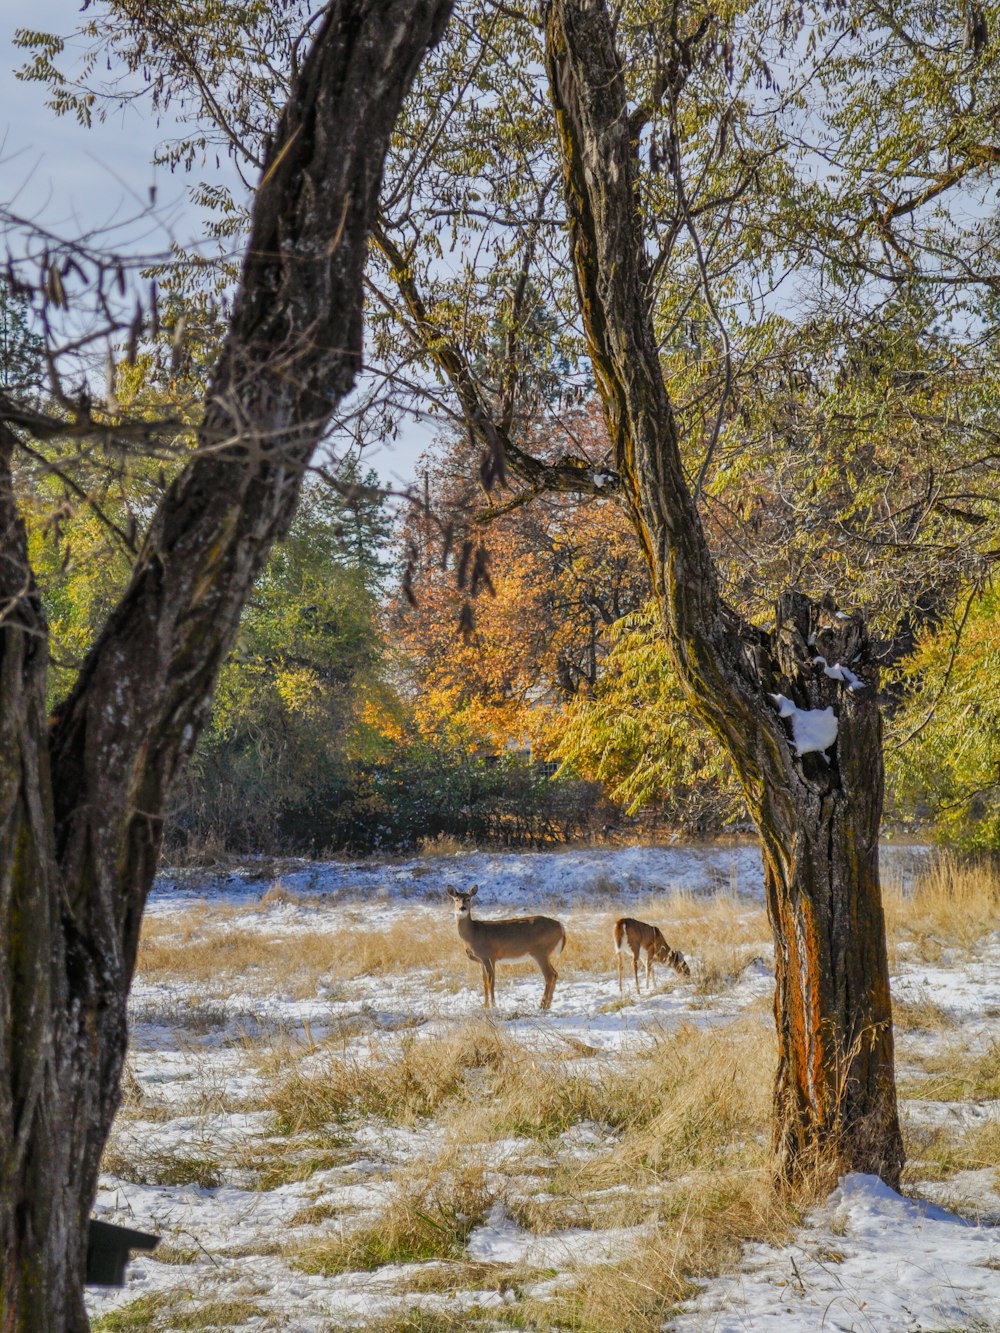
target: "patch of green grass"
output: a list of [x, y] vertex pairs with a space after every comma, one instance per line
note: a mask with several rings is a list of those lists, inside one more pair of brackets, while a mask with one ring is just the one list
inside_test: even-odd
[[471, 1168], [464, 1171], [437, 1174], [400, 1189], [377, 1220], [333, 1239], [297, 1246], [289, 1256], [291, 1266], [308, 1273], [329, 1276], [350, 1271], [369, 1271], [391, 1264], [426, 1262], [435, 1259], [461, 1259], [470, 1232], [481, 1222], [496, 1195], [487, 1187], [482, 1169]]
[[175, 1298], [165, 1293], [153, 1293], [141, 1297], [94, 1320], [91, 1327], [94, 1333], [155, 1333], [164, 1327], [163, 1316], [175, 1302]]
[[[451, 1312], [432, 1311], [416, 1306], [407, 1311], [399, 1312], [364, 1324], [364, 1333], [467, 1333], [471, 1330], [481, 1330], [485, 1333], [494, 1333], [498, 1329], [523, 1327], [519, 1324], [508, 1323], [493, 1310], [487, 1311], [474, 1307], [467, 1310]], [[328, 1333], [342, 1333], [342, 1325], [330, 1325]]]
[[121, 1179], [134, 1184], [175, 1186], [192, 1184], [207, 1189], [217, 1188], [225, 1182], [219, 1163], [213, 1158], [153, 1151], [134, 1143], [128, 1145], [112, 1144], [106, 1151], [102, 1160], [102, 1170]]
[[168, 1333], [207, 1333], [211, 1330], [227, 1333], [252, 1319], [264, 1317], [268, 1312], [254, 1301], [243, 1299], [209, 1301], [195, 1308], [190, 1308], [190, 1292], [156, 1293], [144, 1296], [98, 1318], [92, 1325], [93, 1333]]
[[250, 1188], [264, 1192], [289, 1184], [307, 1180], [316, 1173], [343, 1165], [347, 1158], [341, 1144], [349, 1141], [336, 1134], [332, 1144], [313, 1140], [300, 1146], [287, 1143], [258, 1143], [250, 1145], [239, 1153], [235, 1163], [241, 1169], [251, 1174]]

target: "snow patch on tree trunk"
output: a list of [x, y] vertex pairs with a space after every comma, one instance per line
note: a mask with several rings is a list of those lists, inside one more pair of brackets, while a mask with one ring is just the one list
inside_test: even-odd
[[822, 666], [827, 677], [846, 683], [850, 689], [856, 691], [866, 687], [866, 682], [859, 678], [848, 668], [840, 663], [836, 663], [832, 666], [829, 665], [826, 658], [820, 655], [812, 659], [813, 664]]
[[802, 710], [783, 694], [772, 694], [771, 697], [777, 706], [780, 717], [791, 720], [795, 751], [798, 756], [811, 752], [824, 752], [835, 743], [838, 733], [838, 722], [833, 708]]

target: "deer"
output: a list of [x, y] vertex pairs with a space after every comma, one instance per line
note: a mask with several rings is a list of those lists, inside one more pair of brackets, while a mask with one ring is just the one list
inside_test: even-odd
[[500, 960], [518, 960], [532, 958], [541, 971], [546, 984], [540, 1006], [544, 1011], [550, 1008], [558, 974], [552, 964], [550, 955], [562, 952], [567, 935], [561, 921], [541, 915], [494, 920], [474, 920], [472, 916], [472, 898], [478, 893], [478, 884], [465, 893], [448, 884], [447, 892], [453, 899], [458, 934], [469, 958], [478, 961], [482, 968], [484, 992], [484, 1008], [495, 1006], [495, 963]]
[[670, 948], [659, 928], [634, 918], [622, 917], [615, 922], [613, 930], [620, 993], [623, 992], [622, 972], [623, 966], [623, 956], [626, 944], [633, 956], [633, 968], [637, 993], [641, 994], [638, 971], [638, 961], [640, 950], [646, 950], [646, 979], [648, 988], [652, 985], [653, 961], [664, 962], [680, 975], [690, 977], [690, 969], [682, 954]]

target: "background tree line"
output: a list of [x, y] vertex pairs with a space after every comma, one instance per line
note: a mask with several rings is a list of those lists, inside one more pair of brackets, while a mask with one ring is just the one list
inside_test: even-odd
[[[410, 501], [395, 511], [374, 470], [348, 460], [333, 481], [318, 476], [308, 485], [288, 536], [269, 558], [244, 611], [236, 644], [220, 675], [212, 717], [171, 808], [168, 853], [193, 858], [228, 852], [315, 853], [410, 848], [438, 837], [528, 846], [578, 837], [624, 836], [651, 827], [707, 835], [746, 826], [746, 811], [726, 757], [685, 702], [651, 612], [649, 579], [619, 507], [609, 499], [555, 495], [493, 515], [481, 479], [469, 474], [465, 436], [452, 430], [424, 457]], [[990, 583], [961, 577], [961, 551], [953, 551], [946, 581], [928, 567], [919, 598], [868, 604], [882, 627], [890, 735], [888, 751], [890, 818], [969, 849], [993, 849], [1000, 839], [1000, 757], [996, 752], [998, 613]], [[176, 454], [76, 467], [69, 478], [51, 447], [22, 462], [17, 473], [34, 565], [43, 575], [53, 646], [50, 700], [61, 698], [129, 575], [126, 533], [140, 523], [179, 465]], [[845, 559], [843, 499], [848, 483], [838, 467], [811, 479], [831, 524], [820, 536], [804, 536], [790, 511], [785, 471], [807, 465], [786, 448], [755, 455], [741, 498], [760, 564], [738, 575], [750, 590], [761, 584], [760, 562], [781, 565], [767, 580], [776, 587], [791, 563], [818, 562], [829, 572]], [[590, 398], [562, 412], [558, 428], [540, 417], [534, 446], [542, 456], [601, 457], [608, 449], [594, 401]], [[5, 377], [11, 386], [40, 382], [41, 346], [25, 302], [2, 290]], [[465, 623], [467, 592], [441, 558], [441, 514], [464, 532], [477, 532], [489, 553], [489, 584]], [[148, 355], [116, 368], [116, 397], [123, 410], [155, 413], [177, 394]], [[899, 388], [899, 371], [866, 366], [875, 394], [904, 393], [910, 416], [923, 371]], [[886, 449], [911, 470], [922, 445], [919, 419], [901, 436], [897, 413]], [[832, 375], [831, 397], [848, 381], [856, 397], [862, 376], [856, 363]], [[845, 589], [871, 588], [862, 562], [840, 574]], [[728, 559], [739, 569], [739, 541], [730, 538]], [[992, 430], [985, 407], [977, 406], [978, 429]], [[991, 400], [980, 380], [973, 389], [983, 405]], [[815, 385], [802, 382], [797, 397], [815, 396]], [[188, 348], [192, 366], [211, 353]]]
[[[633, 6], [621, 14], [644, 212], [649, 219], [659, 357], [726, 597], [762, 622], [783, 586], [808, 586], [866, 614], [876, 635], [890, 709], [887, 753], [891, 813], [970, 846], [994, 844], [996, 771], [983, 656], [965, 657], [989, 633], [988, 588], [995, 556], [995, 217], [978, 199], [998, 166], [992, 135], [996, 72], [989, 6], [958, 7], [939, 33], [918, 4], [897, 12], [745, 3], [722, 15], [703, 5]], [[611, 456], [573, 308], [573, 278], [553, 243], [564, 223], [550, 109], [538, 95], [539, 21], [527, 11], [496, 9], [478, 19], [460, 11], [448, 42], [429, 57], [395, 131], [374, 240], [368, 304], [371, 371], [350, 428], [360, 442], [383, 440], [417, 402], [453, 419], [492, 421], [492, 434], [456, 422], [417, 488], [417, 509], [376, 546], [391, 575], [360, 578], [381, 607], [402, 570], [418, 606], [357, 610], [371, 631], [366, 663], [333, 637], [317, 661], [278, 640], [281, 615], [250, 612], [195, 771], [206, 776], [178, 799], [174, 827], [181, 840], [305, 849], [405, 845], [422, 831], [496, 837], [504, 824], [504, 773], [528, 804], [506, 827], [511, 837], [556, 837], [610, 821], [584, 814], [597, 790], [579, 789], [568, 824], [543, 812], [550, 791], [514, 757], [522, 750], [600, 788], [621, 810], [651, 809], [687, 829], [715, 830], [746, 817], [727, 761], [690, 711], [644, 607], [652, 591], [620, 509], [591, 480]], [[145, 81], [152, 103], [179, 106], [190, 129], [162, 147], [162, 163], [189, 172], [214, 147], [249, 181], [259, 168], [273, 111], [286, 94], [305, 5], [191, 7], [180, 25], [169, 2], [142, 12], [113, 3], [87, 16], [84, 74], [65, 66], [61, 37], [25, 32], [26, 75], [50, 86], [56, 111], [90, 120], [134, 95], [130, 81], [97, 80], [100, 52]], [[216, 299], [232, 278], [231, 247], [247, 229], [248, 204], [232, 186], [196, 182], [220, 247], [217, 264], [168, 262], [156, 269], [163, 303], [184, 320], [183, 365], [193, 395], [222, 327]], [[470, 534], [488, 550], [491, 587], [472, 610], [453, 573]], [[526, 483], [513, 509], [486, 522], [500, 438], [505, 471]], [[308, 754], [297, 808], [280, 776], [294, 744]], [[617, 562], [588, 554], [587, 526], [621, 544]], [[454, 776], [454, 788], [436, 809], [422, 773]], [[446, 544], [436, 518], [451, 506], [464, 515]], [[319, 634], [287, 621], [284, 629], [317, 647]], [[330, 580], [344, 583], [347, 558], [331, 556]], [[286, 571], [276, 589], [310, 576]]]

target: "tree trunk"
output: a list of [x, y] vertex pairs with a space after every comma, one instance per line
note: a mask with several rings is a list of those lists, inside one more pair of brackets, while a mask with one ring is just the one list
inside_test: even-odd
[[273, 541], [288, 529], [308, 460], [360, 366], [363, 268], [390, 134], [419, 61], [443, 30], [453, 0], [345, 0], [329, 8], [282, 116], [255, 200], [252, 233], [230, 329], [216, 368], [198, 439], [203, 447], [164, 496], [121, 601], [88, 655], [72, 693], [49, 724], [45, 710], [46, 631], [10, 482], [10, 454], [17, 440], [0, 424], [0, 776], [0, 1333], [78, 1333], [88, 1327], [82, 1297], [87, 1221], [96, 1191], [99, 1162], [117, 1107], [127, 1037], [126, 1010], [142, 916], [159, 852], [164, 811], [174, 775], [190, 754], [207, 717], [216, 674], [235, 638], [240, 612]]
[[[812, 1171], [870, 1170], [897, 1188], [904, 1160], [896, 1106], [888, 964], [879, 884], [878, 841], [883, 791], [881, 720], [877, 696], [878, 677], [862, 622], [789, 593], [779, 605], [776, 643], [778, 678], [804, 710], [835, 709], [839, 728], [831, 752], [789, 753], [784, 784], [790, 800], [761, 802], [753, 811], [763, 846], [768, 911], [775, 942], [775, 1010], [779, 1055], [775, 1092], [774, 1142], [782, 1175], [787, 1179]], [[845, 662], [864, 685], [833, 680], [826, 667]]]
[[[603, 0], [551, 0], [546, 15], [546, 61], [563, 163], [572, 256], [584, 326], [624, 499], [649, 565], [667, 643], [690, 704], [713, 730], [732, 758], [761, 838], [776, 956], [779, 1063], [775, 1093], [775, 1138], [781, 1174], [791, 1181], [824, 1165], [877, 1172], [893, 1187], [899, 1183], [903, 1154], [895, 1098], [887, 958], [879, 889], [877, 840], [882, 800], [882, 758], [876, 670], [868, 661], [864, 624], [792, 594], [784, 600], [774, 635], [746, 623], [719, 595], [717, 576], [696, 505], [684, 477], [674, 416], [661, 371], [648, 294], [650, 289], [637, 193], [636, 141], [611, 22]], [[800, 754], [774, 696], [790, 699], [802, 712], [831, 707], [837, 716], [837, 736], [824, 750]], [[826, 673], [817, 657], [847, 664], [866, 683], [856, 690]]]

